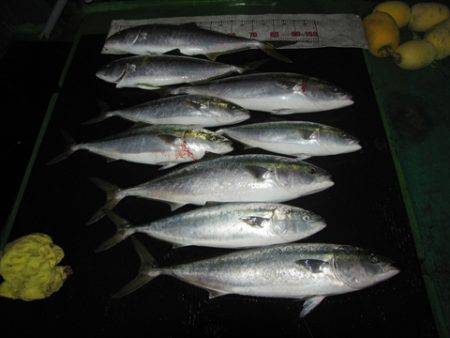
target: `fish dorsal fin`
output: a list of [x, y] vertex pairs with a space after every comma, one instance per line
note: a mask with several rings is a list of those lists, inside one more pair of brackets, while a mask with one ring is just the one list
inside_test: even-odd
[[303, 307], [301, 311], [300, 316], [302, 318], [306, 316], [308, 314], [316, 307], [322, 302], [325, 297], [323, 296], [314, 296], [306, 299], [303, 305]]
[[314, 259], [303, 259], [301, 260], [297, 260], [295, 263], [303, 268], [308, 270], [313, 273], [317, 273], [321, 272], [323, 267], [329, 264], [328, 262], [322, 260]]
[[263, 180], [271, 171], [268, 169], [267, 168], [255, 165], [249, 165], [245, 167], [247, 168], [247, 169], [255, 178]]
[[241, 218], [242, 221], [253, 227], [257, 227], [262, 228], [263, 226], [264, 221], [268, 221], [269, 219], [261, 217], [255, 216], [248, 216], [250, 217]]
[[163, 141], [169, 144], [173, 144], [178, 138], [179, 137], [169, 134], [158, 134], [157, 137]]
[[228, 295], [226, 294], [228, 293], [214, 290], [208, 290], [209, 295], [209, 299], [213, 299], [221, 296]]

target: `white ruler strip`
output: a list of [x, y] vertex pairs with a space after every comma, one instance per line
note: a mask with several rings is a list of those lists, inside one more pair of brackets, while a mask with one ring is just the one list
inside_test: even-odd
[[113, 20], [108, 33], [109, 36], [121, 30], [131, 27], [153, 23], [181, 24], [194, 22], [200, 27], [233, 35], [265, 41], [291, 41], [296, 43], [280, 48], [296, 48], [345, 47], [368, 48], [360, 17], [354, 14], [265, 14], [263, 15], [235, 15], [180, 17], [134, 20]]

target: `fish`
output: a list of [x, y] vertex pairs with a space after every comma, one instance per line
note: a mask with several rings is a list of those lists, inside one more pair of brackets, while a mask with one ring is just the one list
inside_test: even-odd
[[276, 51], [273, 46], [268, 43], [242, 37], [234, 36], [201, 28], [194, 23], [177, 25], [169, 24], [152, 24], [133, 27], [122, 30], [112, 35], [106, 39], [104, 46], [104, 51], [109, 54], [157, 55], [177, 50], [182, 54], [191, 56], [198, 55], [204, 55], [213, 61], [220, 55], [254, 48], [259, 49], [274, 58], [284, 62], [291, 63], [290, 59]]
[[314, 156], [320, 156], [333, 155], [352, 152], [362, 149], [358, 139], [337, 128], [317, 123], [302, 121], [280, 121], [276, 122], [257, 123], [219, 129], [217, 133], [221, 134], [240, 142], [250, 147], [256, 147], [279, 154], [295, 156], [301, 159], [305, 159]]
[[277, 115], [285, 115], [297, 113], [307, 113], [331, 110], [345, 107], [354, 104], [351, 95], [334, 85], [322, 80], [298, 74], [273, 72], [274, 73], [260, 73], [240, 75], [200, 84], [187, 85], [168, 89], [167, 93], [172, 95], [185, 94], [192, 94], [214, 96], [234, 103], [246, 109], [267, 112]]
[[143, 233], [151, 237], [171, 243], [176, 247], [189, 246], [201, 246], [231, 249], [271, 245], [296, 241], [308, 237], [325, 228], [326, 224], [322, 218], [314, 213], [301, 208], [275, 203], [228, 203], [212, 206], [207, 206], [152, 222], [139, 225], [133, 225], [128, 221], [111, 211], [106, 211], [106, 215], [117, 227], [117, 233], [98, 247], [97, 252], [106, 250], [132, 235], [136, 233]]
[[387, 280], [400, 272], [391, 260], [360, 248], [346, 245], [318, 243], [304, 243], [284, 244], [253, 249], [235, 251], [221, 256], [200, 260], [189, 263], [164, 267], [159, 267], [155, 260], [140, 241], [133, 237], [133, 243], [141, 261], [141, 265], [137, 277], [115, 294], [112, 298], [120, 298], [136, 290], [160, 275], [168, 275], [208, 291], [210, 299], [231, 294], [246, 296], [286, 298], [304, 301], [300, 314], [301, 318], [305, 317], [327, 297], [352, 292], [366, 288]]
[[130, 108], [108, 111], [103, 113], [99, 116], [85, 122], [84, 124], [96, 123], [111, 117], [115, 116], [138, 123], [155, 124], [170, 124], [195, 125], [205, 127], [214, 127], [239, 123], [250, 118], [250, 113], [246, 110], [233, 103], [218, 98], [198, 95], [180, 95], [176, 96], [166, 97], [146, 102]]
[[271, 155], [250, 155], [224, 156], [214, 159], [197, 162], [178, 169], [137, 186], [123, 189], [103, 180], [91, 177], [91, 181], [106, 193], [106, 203], [87, 223], [92, 224], [104, 216], [104, 209], [110, 210], [125, 197], [132, 196], [160, 201], [168, 203], [173, 211], [187, 204], [202, 205], [213, 202], [283, 202], [327, 189], [334, 184], [329, 173], [322, 169], [309, 163], [295, 159]]
[[250, 69], [257, 67], [267, 60], [256, 61], [244, 66], [235, 66], [193, 57], [168, 55], [150, 56], [134, 56], [122, 58], [114, 61], [104, 66], [95, 73], [96, 77], [107, 82], [116, 84], [116, 88], [139, 88], [149, 90], [155, 90], [165, 86], [189, 83], [201, 82], [226, 76], [235, 73], [242, 73]]
[[202, 158], [206, 153], [223, 154], [233, 151], [232, 142], [225, 137], [205, 129], [195, 126], [169, 125], [153, 125], [155, 126], [135, 127], [110, 137], [95, 141], [76, 144], [66, 133], [67, 150], [49, 162], [47, 164], [53, 164], [65, 159], [78, 150], [85, 150], [106, 157], [109, 161], [122, 160], [144, 164], [161, 165], [163, 170], [181, 163], [196, 161]]

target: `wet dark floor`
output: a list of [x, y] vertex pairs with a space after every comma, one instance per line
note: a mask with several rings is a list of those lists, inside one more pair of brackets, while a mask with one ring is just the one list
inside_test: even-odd
[[[43, 143], [12, 233], [12, 238], [34, 231], [47, 232], [66, 252], [65, 263], [72, 266], [74, 273], [59, 292], [45, 301], [29, 303], [6, 301], [8, 308], [8, 329], [17, 334], [34, 334], [38, 331], [81, 332], [93, 335], [134, 334], [162, 337], [234, 336], [321, 337], [378, 336], [433, 337], [437, 335], [416, 256], [415, 249], [388, 146], [361, 51], [356, 49], [328, 49], [284, 51], [294, 62], [287, 65], [271, 59], [259, 71], [285, 71], [303, 73], [328, 80], [350, 91], [356, 101], [353, 106], [336, 111], [288, 116], [283, 119], [315, 121], [342, 128], [360, 139], [363, 149], [356, 153], [309, 160], [332, 173], [336, 185], [325, 191], [289, 202], [318, 213], [327, 220], [328, 227], [305, 241], [349, 244], [363, 247], [393, 259], [401, 270], [400, 274], [386, 282], [365, 290], [328, 298], [304, 320], [299, 318], [301, 302], [296, 300], [254, 298], [231, 295], [209, 300], [205, 291], [166, 276], [160, 277], [126, 298], [112, 300], [109, 296], [133, 278], [137, 271], [139, 262], [129, 239], [102, 254], [94, 254], [94, 249], [114, 232], [114, 225], [105, 219], [89, 227], [83, 225], [104, 201], [104, 195], [87, 179], [92, 176], [102, 178], [124, 187], [135, 185], [162, 174], [154, 167], [122, 162], [107, 163], [103, 158], [81, 151], [59, 164], [47, 167], [45, 163], [65, 149], [60, 132], [63, 128], [78, 141], [92, 140], [125, 129], [130, 123], [115, 119], [93, 126], [81, 126], [82, 122], [98, 114], [105, 105], [116, 108], [129, 106], [156, 97], [155, 93], [130, 89], [117, 90], [111, 85], [94, 78], [95, 71], [113, 57], [100, 55], [103, 37], [92, 36], [82, 38]], [[216, 255], [228, 251], [208, 248], [183, 248], [172, 250], [169, 244], [139, 236], [161, 264], [179, 263]], [[169, 215], [169, 208], [166, 204], [128, 197], [115, 208], [119, 214], [135, 222], [150, 221]], [[250, 51], [222, 57], [219, 61], [241, 64], [265, 57], [260, 51]], [[252, 112], [252, 122], [281, 119], [261, 112]], [[257, 150], [244, 150], [239, 147], [234, 153], [264, 153]], [[23, 325], [26, 318], [32, 318], [37, 325]]]

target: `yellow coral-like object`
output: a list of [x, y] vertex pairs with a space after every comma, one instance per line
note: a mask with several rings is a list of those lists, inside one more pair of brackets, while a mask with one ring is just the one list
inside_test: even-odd
[[46, 298], [58, 290], [71, 272], [70, 266], [57, 266], [64, 256], [63, 250], [58, 246], [54, 244], [50, 236], [39, 233], [34, 233], [17, 239], [6, 246], [0, 260], [0, 274], [4, 280], [0, 285], [0, 296], [16, 299], [21, 299], [27, 301]]

